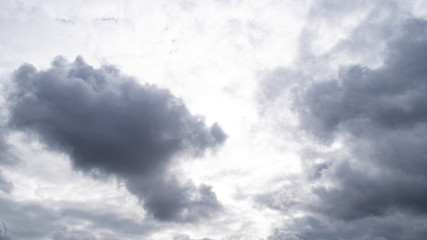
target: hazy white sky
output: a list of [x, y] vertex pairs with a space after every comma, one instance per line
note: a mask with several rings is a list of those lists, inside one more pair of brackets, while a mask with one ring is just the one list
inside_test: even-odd
[[422, 0], [406, 1], [368, 1], [294, 0], [248, 1], [238, 0], [172, 1], [49, 1], [2, 0], [0, 11], [0, 78], [2, 83], [0, 145], [0, 239], [172, 239], [183, 240], [206, 239], [287, 239], [420, 239], [427, 234], [425, 156], [427, 111], [425, 107], [427, 39], [427, 2]]

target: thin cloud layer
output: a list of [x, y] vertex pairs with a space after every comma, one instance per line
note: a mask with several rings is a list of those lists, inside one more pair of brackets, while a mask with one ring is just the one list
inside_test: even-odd
[[[285, 199], [273, 206], [269, 198], [260, 199], [268, 206], [290, 212], [301, 211], [305, 213], [303, 217], [297, 217], [287, 224], [289, 233], [277, 231], [270, 239], [423, 239], [427, 228], [427, 178], [425, 174], [427, 170], [426, 156], [427, 132], [427, 66], [427, 22], [419, 19], [410, 19], [399, 25], [395, 32], [386, 44], [383, 65], [377, 68], [371, 68], [360, 65], [342, 66], [337, 79], [317, 81], [307, 84], [293, 85], [287, 91], [293, 94], [293, 109], [299, 119], [300, 127], [317, 142], [329, 146], [333, 143], [340, 143], [343, 147], [324, 153], [303, 153], [301, 157], [304, 162], [307, 185], [311, 186], [309, 194], [298, 191], [292, 199]], [[282, 81], [273, 80], [274, 85], [288, 86], [289, 78]], [[263, 90], [268, 93], [268, 85], [263, 84]], [[273, 95], [272, 102], [278, 97]]]
[[202, 216], [207, 216], [219, 209], [220, 205], [210, 187], [206, 186], [195, 187], [190, 181], [186, 182], [168, 171], [174, 155], [185, 153], [194, 156], [201, 155], [207, 149], [212, 149], [222, 144], [227, 137], [218, 124], [207, 127], [202, 117], [191, 115], [182, 101], [165, 90], [152, 85], [141, 85], [131, 78], [123, 75], [113, 66], [103, 66], [97, 69], [87, 64], [79, 56], [73, 63], [69, 63], [59, 56], [53, 61], [50, 69], [39, 71], [33, 66], [28, 64], [22, 66], [14, 73], [11, 90], [8, 97], [8, 105], [10, 113], [9, 125], [11, 129], [23, 131], [35, 136], [50, 149], [68, 154], [75, 169], [92, 174], [103, 174], [117, 176], [125, 182], [129, 190], [139, 197], [147, 211], [158, 219], [168, 221], [193, 221]]

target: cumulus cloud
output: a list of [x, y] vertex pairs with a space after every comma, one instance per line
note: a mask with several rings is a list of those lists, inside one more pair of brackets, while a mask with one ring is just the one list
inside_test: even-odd
[[50, 149], [69, 154], [75, 169], [92, 174], [103, 174], [116, 176], [125, 182], [129, 190], [139, 197], [147, 211], [158, 219], [168, 221], [192, 221], [198, 219], [201, 215], [208, 216], [220, 208], [220, 204], [209, 186], [196, 186], [189, 181], [185, 181], [170, 173], [169, 168], [175, 155], [180, 154], [201, 155], [207, 149], [214, 149], [225, 141], [226, 135], [217, 123], [207, 127], [202, 117], [192, 115], [181, 100], [173, 95], [167, 90], [148, 84], [142, 85], [130, 77], [124, 76], [114, 66], [102, 66], [96, 69], [85, 63], [80, 56], [72, 64], [57, 56], [49, 69], [40, 71], [30, 64], [25, 64], [15, 71], [8, 99], [8, 105], [10, 116], [8, 124], [11, 129], [23, 131], [36, 137]]
[[[344, 218], [360, 217], [379, 214], [390, 208], [407, 208], [416, 212], [426, 212], [426, 181], [424, 173], [427, 169], [425, 155], [427, 112], [426, 98], [425, 93], [427, 89], [425, 64], [427, 49], [427, 22], [420, 20], [410, 20], [401, 27], [400, 36], [388, 43], [387, 54], [383, 65], [375, 70], [357, 65], [344, 68], [337, 79], [312, 84], [301, 96], [298, 108], [302, 126], [309, 132], [321, 138], [333, 138], [339, 135], [347, 135], [346, 144], [350, 153], [347, 157], [355, 160], [342, 160], [329, 171], [343, 185], [333, 190], [318, 189], [317, 194], [328, 203], [334, 200], [341, 201], [339, 205], [328, 204], [330, 208], [328, 212]], [[351, 165], [352, 161], [360, 162], [369, 166], [362, 165], [361, 169], [356, 165]]]
[[221, 209], [221, 207], [211, 186], [205, 185], [196, 186], [191, 182], [189, 181], [182, 183], [173, 176], [169, 177], [165, 180], [163, 176], [154, 176], [150, 174], [150, 177], [145, 176], [141, 177], [132, 178], [127, 181], [127, 186], [130, 191], [144, 196], [144, 208], [154, 216], [161, 220], [165, 220], [165, 221], [173, 219], [179, 221], [195, 221], [202, 217], [208, 217], [217, 211]]
[[[427, 68], [425, 64], [427, 60], [427, 21], [419, 19], [410, 19], [396, 26], [395, 31], [386, 42], [382, 65], [374, 68], [358, 64], [341, 67], [337, 78], [292, 86], [293, 108], [298, 117], [301, 128], [317, 142], [329, 146], [334, 143], [339, 143], [343, 146], [325, 153], [301, 155], [305, 162], [306, 184], [310, 185], [310, 196], [306, 195], [308, 202], [301, 198], [291, 198], [299, 202], [295, 210], [305, 212], [304, 217], [297, 217], [288, 226], [296, 237], [302, 239], [423, 239], [426, 230], [427, 196], [426, 160], [427, 128]], [[271, 239], [289, 239], [286, 234], [275, 233]], [[289, 80], [275, 81], [284, 86], [288, 86]], [[272, 102], [278, 97], [273, 95]]]
[[425, 123], [427, 115], [424, 108], [425, 96], [422, 94], [425, 88], [425, 66], [421, 63], [426, 60], [423, 55], [427, 50], [427, 46], [425, 41], [426, 33], [425, 21], [419, 20], [411, 20], [402, 27], [404, 37], [389, 42], [384, 66], [377, 69], [372, 69], [358, 65], [349, 66], [341, 70], [338, 80], [326, 81], [315, 83], [304, 92], [301, 101], [297, 107], [304, 110], [299, 113], [304, 126], [318, 136], [331, 135], [340, 128], [353, 133], [361, 129], [351, 129], [350, 123], [354, 124], [358, 121], [364, 121], [375, 127], [391, 129], [402, 128], [410, 128], [419, 123]]

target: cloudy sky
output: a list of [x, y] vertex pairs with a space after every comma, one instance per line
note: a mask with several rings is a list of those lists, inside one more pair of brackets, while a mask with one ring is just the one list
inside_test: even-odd
[[427, 234], [427, 2], [423, 0], [368, 0], [346, 1], [322, 0], [221, 0], [101, 1], [1, 0], [0, 14], [0, 240], [27, 239], [70, 240], [137, 239], [208, 240], [422, 240]]

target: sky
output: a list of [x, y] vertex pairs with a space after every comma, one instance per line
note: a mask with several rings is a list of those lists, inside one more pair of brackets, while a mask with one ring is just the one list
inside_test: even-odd
[[27, 239], [54, 240], [112, 240], [143, 239], [164, 240], [422, 240], [427, 234], [427, 2], [422, 0], [365, 0], [345, 1], [323, 0], [216, 0], [102, 1], [0, 0], [0, 205], [0, 240]]

